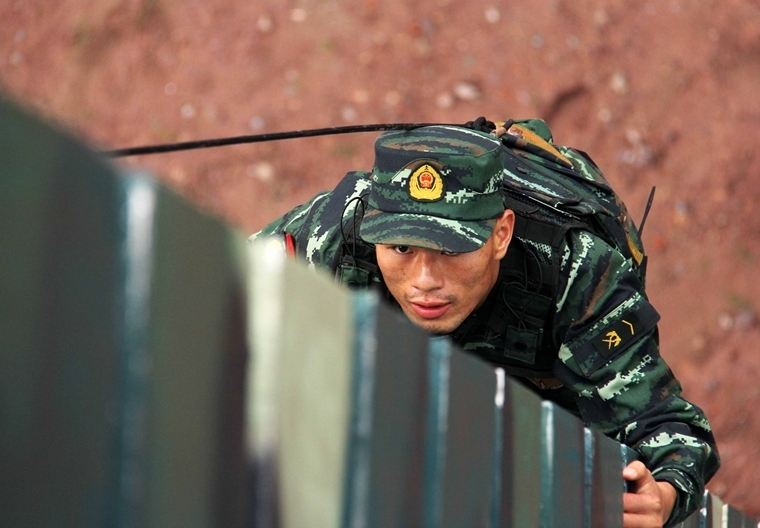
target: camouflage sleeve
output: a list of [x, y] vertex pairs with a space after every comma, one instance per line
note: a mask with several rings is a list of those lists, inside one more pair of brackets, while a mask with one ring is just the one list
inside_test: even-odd
[[293, 209], [280, 218], [274, 221], [250, 237], [251, 241], [262, 235], [291, 235], [295, 244], [296, 254], [307, 262], [309, 267], [335, 271], [344, 234], [342, 227], [344, 215], [351, 215], [359, 198], [369, 189], [368, 173], [360, 172], [349, 172], [339, 183], [333, 191], [320, 193], [308, 202]]
[[555, 340], [561, 344], [556, 373], [561, 382], [579, 395], [578, 406], [586, 424], [635, 449], [657, 480], [669, 481], [678, 492], [677, 501], [667, 527], [681, 521], [700, 506], [705, 484], [716, 472], [720, 464], [714, 438], [704, 412], [681, 396], [681, 386], [660, 355], [657, 328], [658, 314], [647, 300], [640, 282], [627, 260], [617, 251], [589, 232], [571, 232], [564, 252], [555, 320]]

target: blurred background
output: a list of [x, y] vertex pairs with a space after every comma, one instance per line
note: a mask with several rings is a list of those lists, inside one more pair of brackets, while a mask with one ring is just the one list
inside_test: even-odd
[[[760, 331], [758, 327], [760, 258], [760, 154], [760, 4], [753, 0], [568, 1], [448, 0], [419, 1], [339, 0], [218, 0], [214, 2], [161, 0], [0, 0], [0, 91], [102, 149], [333, 126], [387, 122], [465, 122], [482, 115], [492, 120], [539, 117], [550, 123], [556, 141], [589, 152], [624, 200], [638, 225], [652, 186], [658, 187], [643, 237], [649, 260], [647, 292], [661, 316], [662, 353], [684, 385], [684, 394], [707, 412], [717, 437], [724, 465], [707, 488], [750, 515], [760, 516], [760, 409]], [[361, 133], [118, 159], [120, 165], [143, 166], [179, 193], [250, 234], [320, 190], [332, 188], [347, 170], [371, 169], [375, 134]]]

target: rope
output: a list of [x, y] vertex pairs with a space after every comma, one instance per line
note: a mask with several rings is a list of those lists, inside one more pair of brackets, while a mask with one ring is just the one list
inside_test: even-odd
[[350, 133], [393, 130], [408, 130], [428, 126], [463, 126], [457, 125], [434, 123], [392, 123], [386, 124], [352, 125], [346, 126], [303, 130], [231, 137], [193, 141], [126, 148], [107, 151], [103, 151], [103, 154], [109, 157], [120, 157], [161, 153], [208, 148], [231, 145], [253, 143], [287, 139], [319, 136]]

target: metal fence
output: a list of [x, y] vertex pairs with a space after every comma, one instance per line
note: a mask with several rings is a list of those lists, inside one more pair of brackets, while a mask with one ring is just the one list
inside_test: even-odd
[[[71, 136], [44, 123], [9, 102], [0, 99], [0, 526], [17, 527], [389, 527], [613, 527], [622, 525], [623, 466], [634, 454], [610, 439], [584, 428], [578, 420], [487, 364], [457, 350], [446, 340], [425, 335], [368, 293], [350, 294], [327, 278], [285, 258], [272, 242], [248, 248], [239, 233], [198, 211], [147, 176], [123, 173]], [[706, 493], [704, 506], [683, 527], [744, 527], [758, 524]]]

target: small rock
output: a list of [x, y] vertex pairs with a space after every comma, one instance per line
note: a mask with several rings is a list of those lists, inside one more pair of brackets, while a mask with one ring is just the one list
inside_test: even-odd
[[718, 318], [718, 325], [720, 329], [726, 331], [732, 328], [734, 323], [733, 317], [727, 313], [721, 313]]
[[640, 145], [642, 142], [642, 135], [637, 129], [631, 128], [626, 129], [626, 138], [631, 145]]
[[249, 122], [249, 127], [255, 131], [259, 131], [263, 129], [265, 125], [265, 119], [260, 116], [253, 116]]
[[479, 99], [481, 95], [480, 89], [474, 84], [469, 82], [464, 81], [460, 81], [454, 85], [453, 90], [454, 95], [461, 100], [466, 101], [473, 101]]
[[672, 218], [674, 224], [678, 226], [685, 226], [688, 222], [691, 215], [690, 209], [687, 203], [681, 200], [677, 200], [674, 204], [674, 208]]
[[493, 24], [498, 23], [501, 19], [501, 15], [498, 9], [492, 6], [486, 9], [485, 14], [485, 18], [488, 23]]
[[621, 163], [628, 165], [635, 165], [636, 157], [635, 153], [631, 150], [624, 150], [619, 152], [617, 158]]
[[436, 106], [440, 109], [447, 109], [451, 108], [454, 104], [455, 100], [454, 96], [449, 92], [443, 92], [436, 97]]
[[307, 17], [307, 13], [305, 9], [301, 8], [293, 8], [290, 13], [290, 17], [292, 21], [297, 23], [301, 23], [305, 21]]
[[194, 106], [190, 103], [186, 103], [181, 107], [180, 112], [182, 119], [192, 119], [196, 114], [196, 110]]
[[271, 181], [275, 175], [275, 167], [270, 163], [265, 161], [249, 165], [246, 170], [247, 174], [251, 177], [258, 179], [259, 181], [266, 182]]
[[531, 105], [532, 101], [531, 94], [527, 91], [523, 90], [519, 90], [516, 94], [516, 98], [519, 104], [523, 106], [527, 106]]
[[597, 117], [600, 122], [604, 123], [608, 123], [612, 120], [612, 116], [611, 111], [607, 108], [601, 108], [597, 113]]
[[593, 15], [593, 20], [594, 24], [600, 27], [606, 25], [609, 21], [609, 16], [605, 10], [601, 9], [595, 11]]
[[257, 18], [256, 25], [257, 30], [263, 33], [267, 33], [271, 31], [273, 27], [273, 20], [270, 16], [266, 14], [262, 14]]
[[621, 70], [617, 70], [612, 76], [610, 80], [609, 85], [613, 92], [619, 95], [623, 95], [627, 93], [629, 89], [629, 85], [627, 77]]
[[744, 309], [737, 314], [734, 318], [734, 328], [737, 330], [746, 330], [755, 327], [757, 323], [757, 315], [753, 310], [749, 309]]
[[344, 106], [341, 110], [341, 117], [344, 121], [349, 122], [353, 122], [358, 118], [358, 113], [353, 106]]

